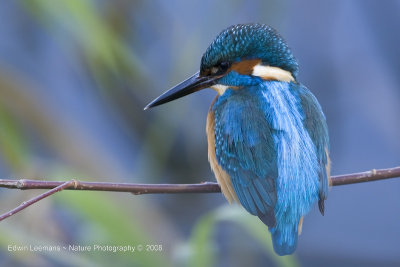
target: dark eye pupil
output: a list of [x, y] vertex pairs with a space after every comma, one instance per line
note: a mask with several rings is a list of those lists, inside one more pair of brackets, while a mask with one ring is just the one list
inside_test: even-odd
[[215, 65], [209, 69], [208, 70], [209, 74], [214, 75], [220, 74], [224, 74], [228, 69], [230, 67], [230, 63], [228, 62], [222, 62], [220, 63]]
[[227, 70], [229, 66], [229, 63], [227, 62], [221, 62], [219, 68], [222, 70]]

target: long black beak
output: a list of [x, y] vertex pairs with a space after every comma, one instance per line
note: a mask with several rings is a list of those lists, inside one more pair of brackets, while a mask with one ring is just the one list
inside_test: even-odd
[[174, 87], [165, 92], [161, 95], [149, 103], [144, 109], [144, 110], [166, 103], [182, 97], [213, 85], [216, 84], [216, 80], [221, 76], [200, 76], [198, 71], [192, 76]]

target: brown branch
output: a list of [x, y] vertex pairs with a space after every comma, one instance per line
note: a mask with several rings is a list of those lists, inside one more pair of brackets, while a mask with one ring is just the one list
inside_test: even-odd
[[396, 167], [385, 169], [373, 169], [370, 171], [363, 172], [343, 175], [333, 176], [331, 178], [331, 182], [332, 186], [348, 185], [349, 184], [361, 183], [381, 180], [393, 178], [400, 177], [400, 166], [397, 167]]
[[[145, 194], [153, 194], [190, 193], [216, 193], [221, 192], [219, 185], [213, 182], [205, 182], [197, 184], [144, 184], [122, 183], [90, 182], [86, 182], [73, 180], [66, 182], [32, 180], [22, 179], [18, 180], [4, 179], [0, 179], [0, 187], [12, 189], [19, 189], [23, 190], [36, 189], [53, 189], [21, 204], [16, 208], [0, 216], [0, 221], [20, 211], [46, 197], [63, 190], [79, 190], [100, 191], [129, 192], [136, 195]], [[374, 169], [370, 171], [343, 175], [335, 176], [331, 176], [331, 185], [335, 186], [359, 183], [381, 180], [400, 177], [400, 166], [392, 168], [376, 170]]]
[[59, 192], [63, 190], [68, 187], [73, 186], [75, 183], [74, 179], [63, 183], [46, 192], [35, 197], [29, 200], [22, 203], [17, 207], [4, 214], [0, 215], [0, 221], [1, 221], [17, 213], [35, 203], [57, 192]]
[[[129, 192], [137, 195], [144, 194], [160, 194], [164, 193], [168, 194], [177, 193], [216, 193], [221, 192], [218, 184], [213, 182], [206, 182], [195, 184], [146, 184], [124, 183], [93, 182], [75, 181], [75, 184], [63, 189], [70, 190], [106, 191], [121, 192]], [[331, 176], [332, 186], [335, 186], [367, 182], [400, 177], [400, 166], [392, 168], [376, 170], [374, 169], [370, 171], [336, 176]], [[10, 179], [0, 179], [0, 187], [25, 190], [34, 189], [51, 189], [63, 184], [65, 182], [57, 181], [28, 180], [26, 179], [14, 180]]]

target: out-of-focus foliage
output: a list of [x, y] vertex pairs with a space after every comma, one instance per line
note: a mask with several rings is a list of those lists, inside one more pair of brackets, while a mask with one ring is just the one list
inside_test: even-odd
[[24, 138], [21, 136], [21, 132], [19, 128], [15, 123], [15, 121], [4, 109], [0, 107], [0, 146], [3, 153], [3, 159], [11, 169], [17, 170], [24, 164], [26, 160], [25, 156], [27, 155], [26, 146]]
[[264, 224], [255, 217], [247, 213], [240, 207], [236, 205], [232, 206], [225, 205], [218, 208], [200, 218], [193, 230], [190, 241], [187, 245], [188, 266], [196, 267], [205, 266], [215, 266], [217, 256], [218, 256], [216, 245], [213, 239], [213, 234], [218, 223], [224, 221], [237, 224], [257, 241], [270, 255], [272, 260], [277, 266], [288, 267], [296, 267], [298, 265], [294, 256], [290, 256], [280, 257], [274, 253], [270, 236], [266, 233]]
[[[38, 68], [45, 68], [46, 79], [33, 79], [31, 73], [20, 70], [17, 62], [12, 61], [3, 66], [1, 76], [0, 124], [1, 150], [4, 168], [1, 173], [25, 178], [101, 180], [112, 181], [132, 177], [131, 181], [146, 181], [137, 177], [146, 168], [138, 168], [139, 164], [153, 171], [146, 171], [156, 177], [162, 175], [170, 160], [171, 151], [176, 139], [173, 128], [165, 124], [168, 116], [159, 112], [149, 120], [144, 120], [142, 108], [148, 99], [144, 89], [152, 87], [155, 83], [146, 68], [127, 41], [130, 33], [116, 24], [129, 24], [124, 19], [107, 14], [106, 3], [91, 1], [20, 1], [21, 5], [9, 4], [5, 6], [23, 13], [31, 23], [26, 32], [34, 30], [43, 33], [43, 43], [50, 39], [56, 55], [73, 68], [72, 79], [81, 79], [86, 82], [69, 88], [68, 82], [59, 88], [50, 88], [47, 79], [54, 75], [63, 75], [43, 64], [47, 60], [39, 61], [30, 71], [42, 73]], [[0, 231], [4, 254], [3, 263], [20, 265], [76, 265], [85, 266], [112, 265], [165, 266], [178, 264], [174, 256], [181, 242], [176, 242], [179, 227], [151, 201], [131, 196], [122, 196], [109, 193], [63, 192], [10, 219]], [[55, 245], [67, 247], [71, 245], [96, 245], [162, 245], [163, 252], [74, 252], [70, 251], [52, 252], [34, 252], [30, 251], [7, 253], [8, 246]], [[122, 151], [102, 142], [108, 138], [98, 133], [104, 125], [87, 127], [85, 123], [104, 112], [113, 114], [108, 119], [114, 125], [109, 135], [116, 139], [122, 133], [125, 142], [138, 152], [133, 154], [134, 168], [126, 168], [127, 162], [119, 163], [108, 154], [113, 152], [119, 160], [123, 155], [115, 154]], [[13, 207], [17, 202], [28, 198], [36, 192], [22, 194], [16, 192], [7, 194], [8, 204], [5, 209]], [[91, 107], [79, 109], [80, 101], [74, 100], [73, 94], [80, 96], [86, 94], [100, 103]], [[115, 1], [116, 9], [132, 5]], [[40, 52], [46, 57], [46, 49]], [[56, 85], [62, 81], [53, 81]]]
[[[167, 105], [144, 112], [143, 107], [153, 98], [198, 70], [201, 55], [212, 40], [222, 29], [232, 24], [248, 22], [267, 23], [278, 29], [287, 40], [300, 62], [300, 80], [316, 94], [327, 116], [332, 143], [333, 173], [343, 173], [398, 165], [400, 146], [398, 116], [400, 109], [399, 79], [400, 35], [396, 34], [399, 25], [398, 6], [394, 0], [383, 5], [375, 1], [337, 1], [328, 3], [316, 0], [298, 1], [205, 1], [155, 0], [147, 1], [53, 0], [0, 1], [0, 154], [0, 177], [57, 180], [81, 179], [85, 180], [151, 183], [190, 183], [214, 179], [207, 162], [207, 147], [204, 128], [207, 110], [216, 93], [204, 91]], [[297, 252], [293, 257], [277, 257], [272, 251], [267, 227], [238, 207], [225, 206], [221, 194], [183, 195], [151, 195], [141, 196], [102, 192], [61, 192], [0, 223], [0, 266], [210, 266], [274, 265], [279, 266], [366, 266], [399, 264], [398, 243], [400, 213], [397, 212], [400, 186], [398, 180], [332, 189], [325, 216], [320, 216], [316, 210], [306, 217]], [[106, 253], [76, 252], [14, 252], [8, 250], [9, 245], [71, 245], [162, 245], [162, 252]], [[0, 190], [1, 210], [5, 212], [42, 191]]]

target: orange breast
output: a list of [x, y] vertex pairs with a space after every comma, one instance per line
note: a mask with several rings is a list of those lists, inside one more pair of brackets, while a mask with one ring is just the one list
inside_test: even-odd
[[214, 112], [212, 111], [212, 107], [218, 97], [217, 95], [212, 104], [208, 113], [206, 127], [206, 131], [208, 143], [208, 159], [210, 163], [211, 168], [214, 174], [223, 194], [230, 204], [234, 201], [239, 202], [237, 196], [233, 188], [229, 174], [223, 170], [217, 161], [215, 151], [215, 141], [214, 124], [215, 126]]

